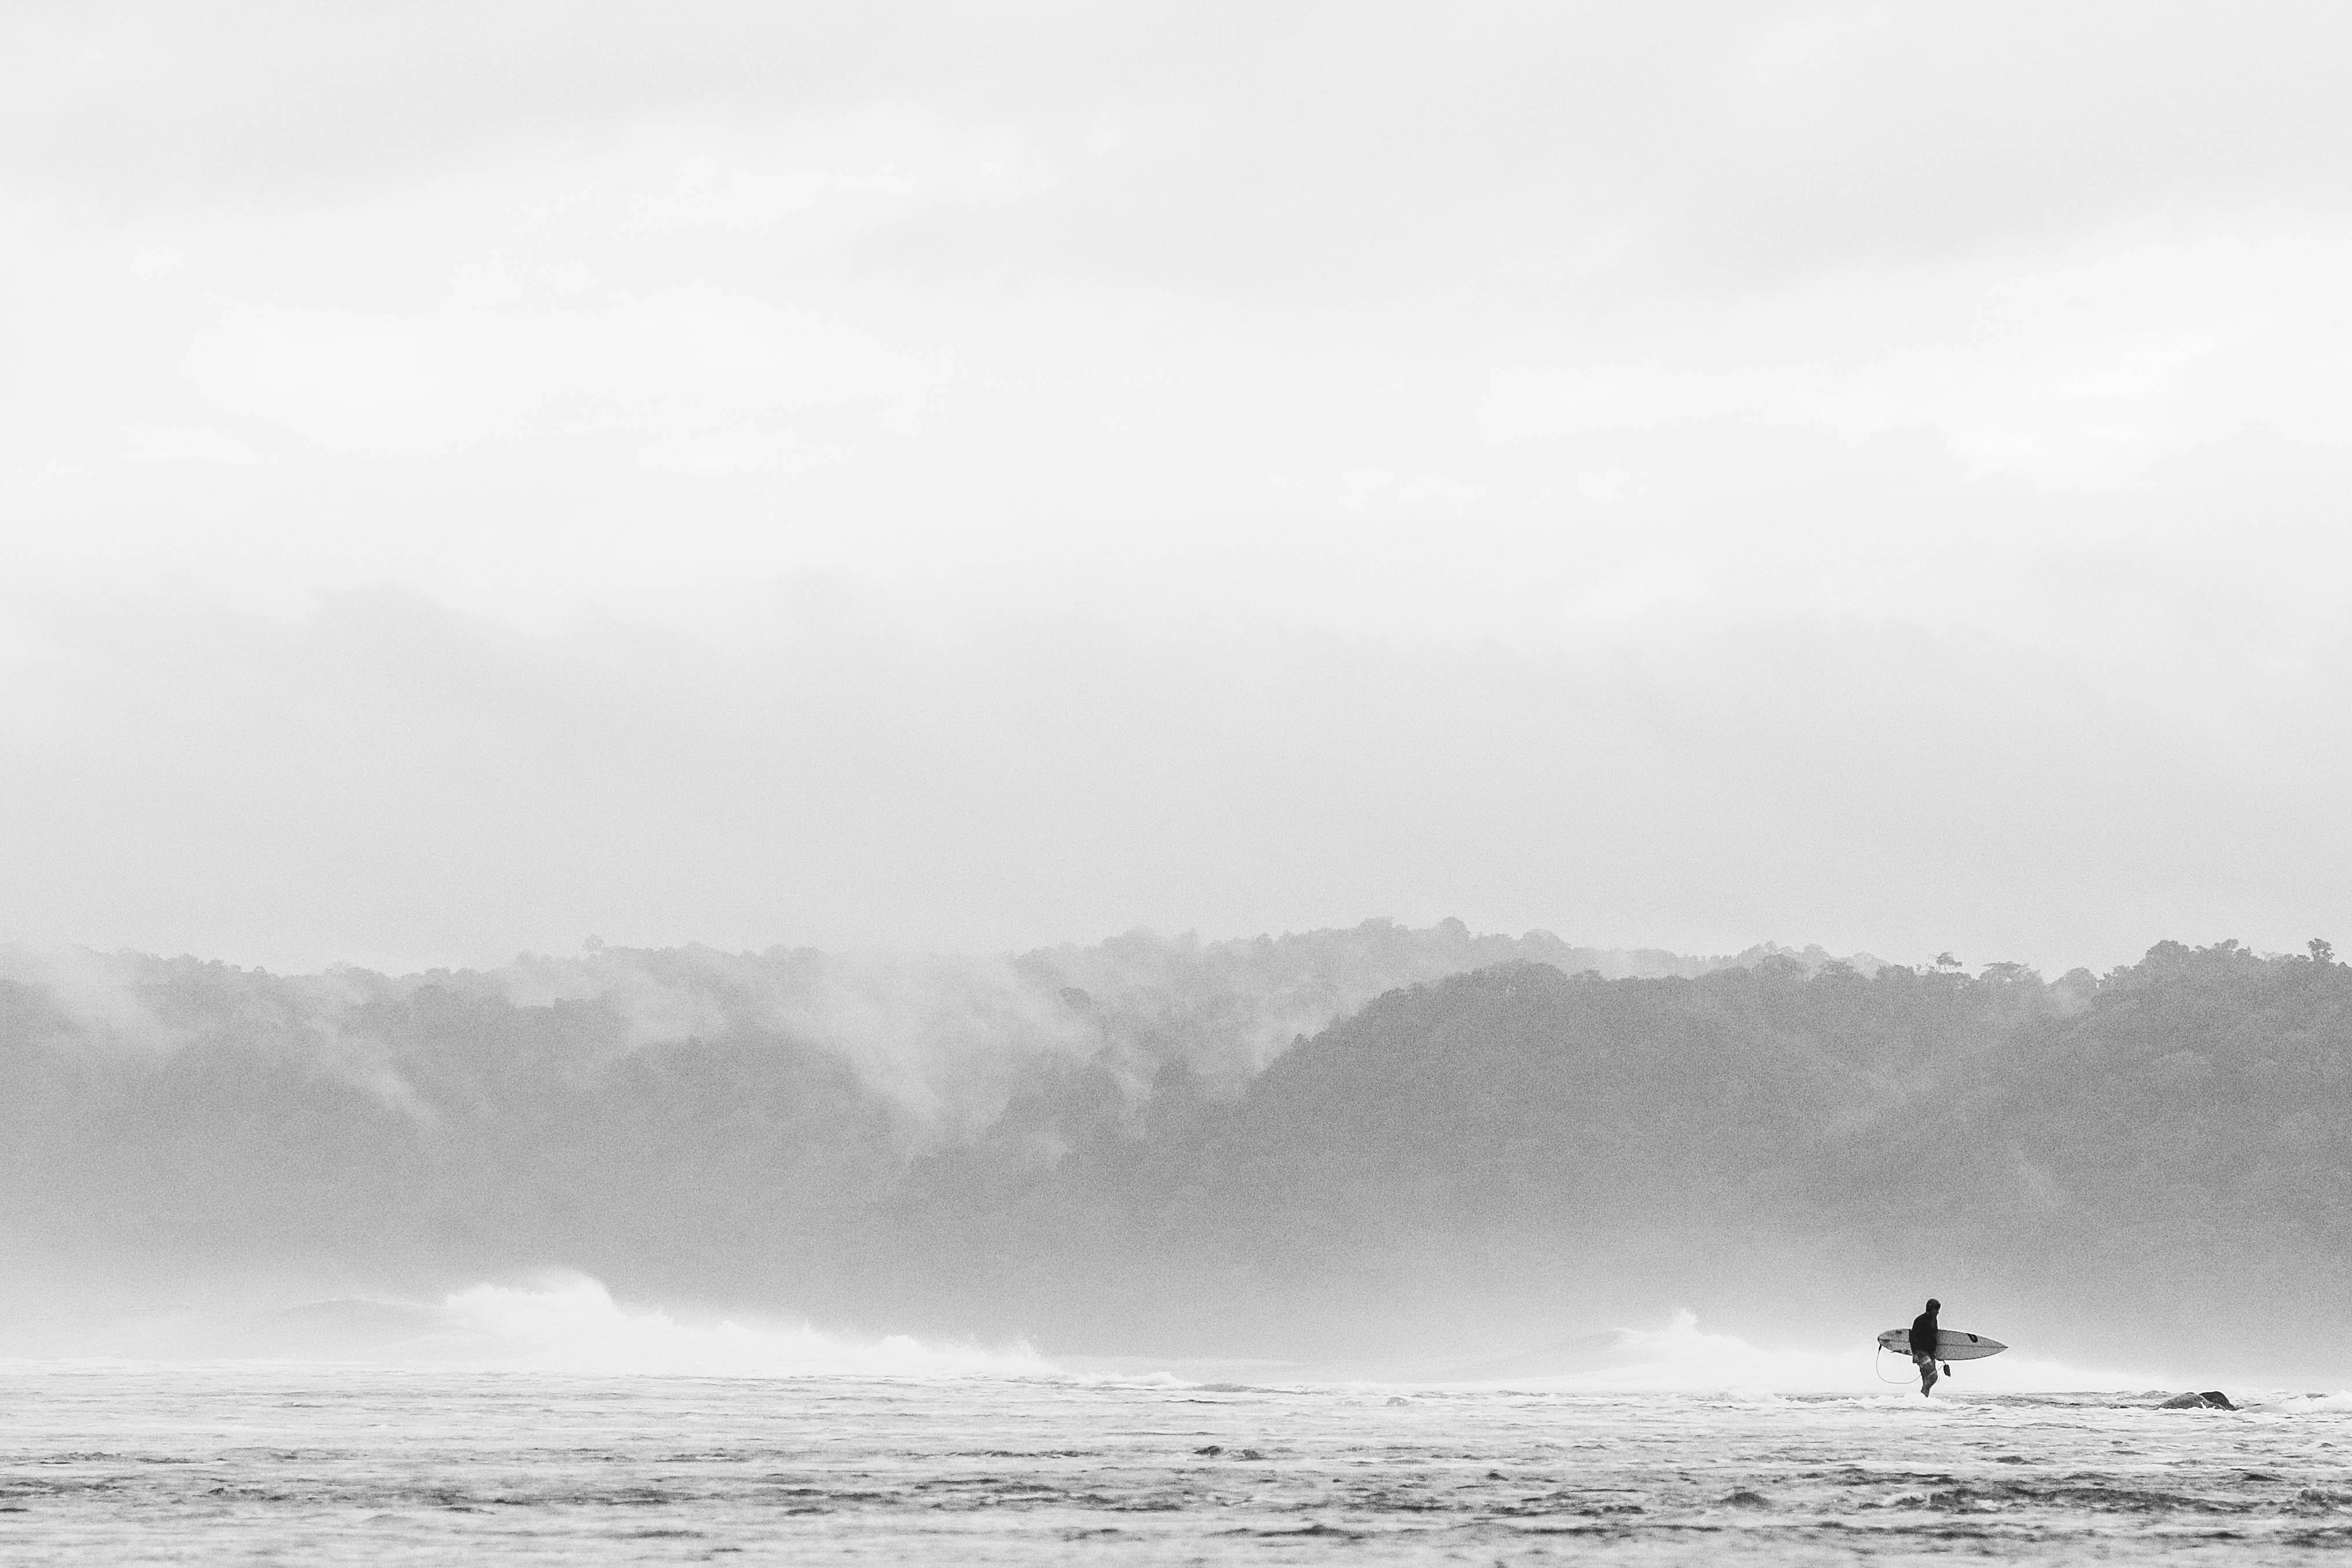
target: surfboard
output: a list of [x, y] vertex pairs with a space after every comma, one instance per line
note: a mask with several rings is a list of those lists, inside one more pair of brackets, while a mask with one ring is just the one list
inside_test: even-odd
[[[1937, 1360], [1947, 1362], [1978, 1359], [1996, 1354], [2009, 1348], [2001, 1342], [1975, 1334], [1950, 1329], [1938, 1329]], [[1903, 1328], [1885, 1331], [1878, 1336], [1877, 1342], [1882, 1348], [1906, 1357], [1911, 1355], [1909, 1329]]]

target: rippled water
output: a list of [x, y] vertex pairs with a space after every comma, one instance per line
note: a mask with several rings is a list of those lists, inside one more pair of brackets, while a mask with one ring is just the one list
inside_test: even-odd
[[2059, 1561], [2224, 1553], [2247, 1562], [2308, 1562], [2312, 1547], [2352, 1547], [2352, 1414], [2340, 1400], [2279, 1399], [2239, 1413], [2160, 1410], [2112, 1396], [1789, 1399], [1138, 1384], [1055, 1380], [728, 1379], [247, 1368], [0, 1373], [0, 1552], [8, 1563], [662, 1563], [765, 1558], [913, 1563], [1524, 1561], [1556, 1554], [1622, 1562], [1902, 1560], [1971, 1555]]

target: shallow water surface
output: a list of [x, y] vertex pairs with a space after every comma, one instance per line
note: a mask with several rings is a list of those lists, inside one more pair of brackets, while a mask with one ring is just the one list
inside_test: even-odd
[[2225, 1556], [2239, 1562], [2309, 1562], [2313, 1548], [2352, 1546], [2352, 1414], [2335, 1401], [2277, 1399], [2239, 1413], [2159, 1410], [2107, 1396], [1788, 1399], [1007, 1380], [626, 1378], [250, 1367], [155, 1370], [27, 1368], [0, 1374], [0, 1559], [23, 1563], [833, 1562], [1521, 1562], [1558, 1555], [1605, 1562], [1939, 1560], [1957, 1554], [2053, 1561]]

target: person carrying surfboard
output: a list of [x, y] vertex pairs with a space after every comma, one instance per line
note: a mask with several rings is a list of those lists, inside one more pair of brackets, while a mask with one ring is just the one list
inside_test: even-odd
[[1909, 1343], [1915, 1363], [1920, 1371], [1922, 1396], [1928, 1396], [1938, 1379], [1937, 1356], [1940, 1301], [1932, 1298], [1927, 1300], [1925, 1311], [1914, 1320], [1909, 1331]]

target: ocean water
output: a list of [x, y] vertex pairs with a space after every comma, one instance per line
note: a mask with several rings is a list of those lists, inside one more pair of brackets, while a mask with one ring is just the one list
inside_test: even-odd
[[1823, 1397], [1335, 1384], [1255, 1385], [1034, 1373], [773, 1376], [365, 1365], [22, 1363], [0, 1367], [0, 1555], [9, 1564], [880, 1563], [1517, 1563], [1565, 1558], [1609, 1563], [2199, 1559], [2307, 1563], [2315, 1548], [2352, 1548], [2352, 1398], [2269, 1395], [2240, 1412], [2158, 1410], [2147, 1396], [1961, 1393], [1930, 1401], [1897, 1390]]

